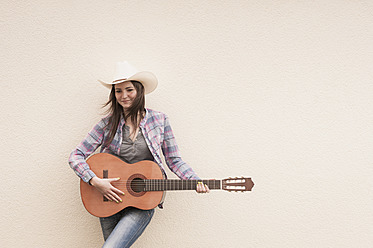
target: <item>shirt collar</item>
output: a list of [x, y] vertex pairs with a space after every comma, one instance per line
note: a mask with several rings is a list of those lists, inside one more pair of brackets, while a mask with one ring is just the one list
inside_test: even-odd
[[144, 127], [149, 114], [149, 112], [147, 108], [145, 108], [145, 115], [141, 122], [140, 123], [140, 127]]

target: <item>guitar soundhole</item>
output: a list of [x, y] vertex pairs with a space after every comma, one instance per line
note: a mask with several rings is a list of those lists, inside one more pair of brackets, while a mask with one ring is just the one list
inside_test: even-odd
[[140, 174], [133, 174], [127, 181], [127, 189], [130, 194], [136, 197], [138, 197], [142, 196], [146, 193], [145, 188], [145, 184], [144, 179], [146, 179], [145, 176], [144, 176]]
[[131, 188], [134, 192], [139, 193], [144, 191], [145, 187], [145, 183], [143, 179], [139, 178], [136, 178], [131, 181]]

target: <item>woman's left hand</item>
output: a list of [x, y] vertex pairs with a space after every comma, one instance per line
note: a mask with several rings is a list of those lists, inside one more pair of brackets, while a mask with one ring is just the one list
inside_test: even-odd
[[199, 182], [197, 183], [196, 192], [199, 193], [208, 193], [210, 192], [209, 187], [205, 184], [201, 183], [203, 182]]

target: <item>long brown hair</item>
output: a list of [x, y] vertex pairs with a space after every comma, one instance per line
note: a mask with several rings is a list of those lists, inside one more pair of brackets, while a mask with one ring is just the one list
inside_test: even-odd
[[[136, 81], [131, 81], [131, 82], [136, 90], [137, 94], [130, 107], [126, 116], [123, 110], [123, 108], [117, 101], [115, 95], [115, 85], [113, 85], [110, 93], [108, 102], [102, 107], [110, 106], [109, 107], [106, 112], [106, 113], [110, 114], [108, 123], [106, 127], [110, 128], [109, 134], [109, 138], [106, 140], [105, 145], [107, 146], [111, 143], [114, 138], [119, 124], [122, 116], [124, 117], [124, 120], [130, 119], [133, 124], [137, 127], [139, 127], [141, 121], [144, 116], [145, 112], [145, 98], [144, 87], [140, 82]], [[132, 131], [134, 132], [137, 130], [136, 129]]]

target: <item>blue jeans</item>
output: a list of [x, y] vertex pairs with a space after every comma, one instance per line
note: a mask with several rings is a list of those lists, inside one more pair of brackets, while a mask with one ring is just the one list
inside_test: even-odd
[[154, 209], [148, 210], [142, 210], [132, 207], [128, 207], [119, 212], [118, 213], [108, 217], [100, 218], [101, 227], [104, 237], [105, 242], [102, 248], [126, 248], [131, 246], [138, 238], [142, 234], [146, 227], [150, 222], [155, 210]]

